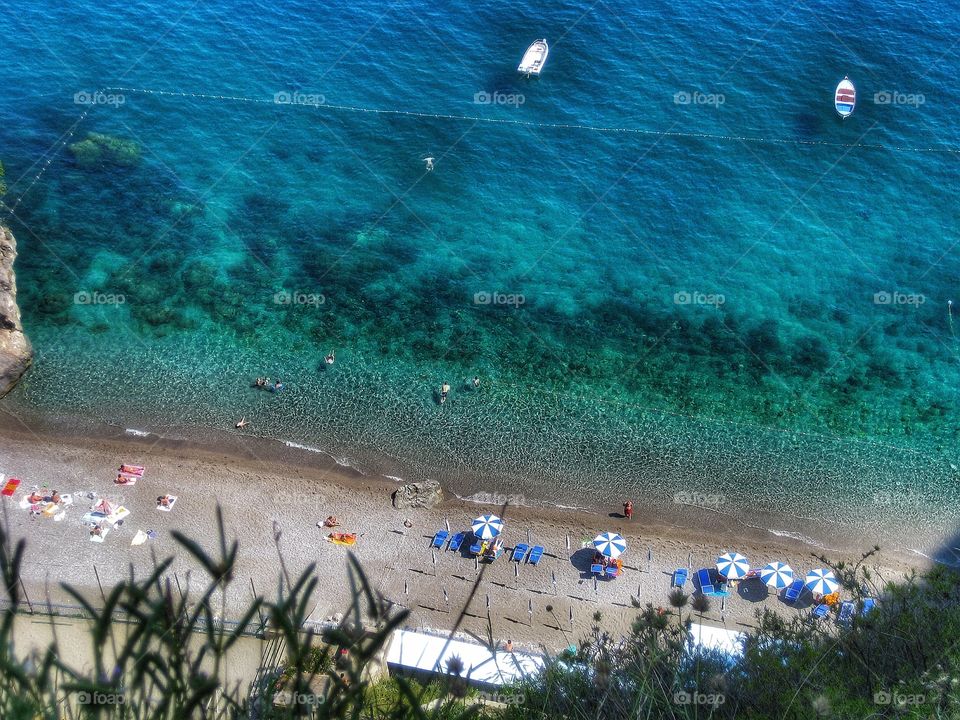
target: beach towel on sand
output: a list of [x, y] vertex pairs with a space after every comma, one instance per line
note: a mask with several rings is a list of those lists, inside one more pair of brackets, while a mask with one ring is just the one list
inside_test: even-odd
[[105, 527], [101, 529], [101, 534], [99, 535], [90, 534], [90, 541], [100, 543], [102, 543], [109, 532], [110, 528]]
[[130, 515], [130, 511], [123, 506], [119, 506], [106, 518], [107, 522], [115, 525], [118, 522]]
[[[14, 493], [19, 486], [21, 482], [18, 478], [10, 478], [5, 484], [2, 491], [0, 494], [5, 497], [12, 497]], [[0, 480], [2, 480], [2, 476], [0, 476]]]
[[340, 545], [355, 545], [357, 540], [357, 535], [352, 533], [336, 533], [330, 533], [327, 539], [329, 542]]
[[141, 545], [146, 542], [148, 537], [146, 533], [142, 530], [138, 530], [131, 542], [131, 546], [136, 546]]

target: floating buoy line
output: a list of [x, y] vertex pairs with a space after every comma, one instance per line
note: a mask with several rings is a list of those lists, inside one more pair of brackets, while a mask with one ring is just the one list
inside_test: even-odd
[[227, 101], [256, 104], [274, 105], [279, 108], [305, 108], [323, 111], [375, 114], [493, 124], [511, 125], [547, 129], [569, 129], [605, 133], [634, 134], [661, 137], [675, 137], [790, 145], [817, 145], [844, 148], [857, 148], [900, 151], [905, 152], [944, 152], [960, 154], [960, 147], [946, 145], [922, 147], [911, 147], [865, 143], [842, 143], [819, 140], [772, 138], [678, 131], [568, 123], [539, 122], [530, 120], [497, 118], [393, 109], [386, 109], [321, 102], [298, 103], [294, 102], [278, 102], [271, 98], [211, 94], [207, 93], [118, 87], [106, 88], [100, 92], [111, 92], [179, 97], [203, 100]]
[[[207, 101], [231, 102], [274, 106], [278, 108], [295, 108], [334, 112], [392, 116], [516, 126], [552, 130], [571, 130], [612, 134], [639, 135], [663, 138], [683, 138], [791, 146], [822, 146], [849, 149], [864, 149], [903, 152], [960, 154], [960, 146], [938, 145], [922, 147], [891, 145], [876, 143], [842, 143], [823, 140], [810, 140], [668, 130], [656, 130], [644, 128], [595, 125], [576, 123], [557, 123], [518, 119], [499, 118], [360, 106], [328, 103], [324, 101], [300, 102], [279, 102], [274, 98], [127, 87], [106, 87], [94, 93], [121, 93], [183, 98]], [[6, 217], [12, 216], [23, 198], [37, 183], [49, 167], [53, 159], [74, 135], [77, 129], [90, 113], [88, 106], [69, 130], [57, 140], [48, 152], [41, 156], [27, 172], [31, 172], [41, 162], [41, 169], [32, 178], [29, 186], [10, 203], [0, 202], [0, 207]]]

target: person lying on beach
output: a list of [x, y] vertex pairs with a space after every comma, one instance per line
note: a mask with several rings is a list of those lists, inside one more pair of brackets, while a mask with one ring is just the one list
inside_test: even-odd
[[50, 499], [52, 503], [59, 504], [62, 502], [62, 498], [58, 491], [59, 490], [54, 490], [52, 494]]
[[41, 502], [45, 500], [45, 496], [35, 491], [28, 496], [28, 501], [31, 503], [37, 503]]
[[170, 503], [169, 496], [165, 495], [166, 496], [159, 496], [157, 499], [157, 505], [161, 507], [169, 507]]
[[327, 517], [323, 524], [327, 527], [336, 527], [340, 525], [340, 523], [337, 517], [332, 515]]
[[99, 525], [95, 525], [90, 531], [90, 535], [93, 536], [102, 536], [102, 527]]

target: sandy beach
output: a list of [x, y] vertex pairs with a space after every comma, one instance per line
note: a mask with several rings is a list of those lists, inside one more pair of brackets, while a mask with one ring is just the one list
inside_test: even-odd
[[[473, 517], [499, 508], [452, 498], [429, 510], [396, 510], [390, 502], [395, 480], [359, 476], [317, 455], [255, 442], [239, 433], [231, 434], [218, 451], [185, 443], [127, 436], [103, 439], [52, 437], [17, 425], [7, 417], [0, 445], [0, 472], [24, 481], [12, 499], [2, 498], [2, 520], [14, 538], [25, 538], [29, 549], [22, 577], [32, 603], [69, 604], [59, 583], [70, 583], [97, 605], [99, 598], [98, 577], [105, 590], [132, 571], [145, 576], [155, 558], [177, 553], [171, 571], [182, 586], [197, 585], [199, 568], [170, 537], [170, 530], [181, 530], [211, 550], [216, 548], [215, 506], [223, 506], [228, 534], [241, 544], [236, 582], [226, 600], [226, 616], [236, 615], [255, 590], [270, 597], [278, 588], [279, 564], [273, 537], [277, 534], [288, 572], [297, 574], [315, 562], [321, 581], [310, 620], [323, 621], [341, 613], [348, 603], [347, 549], [325, 541], [329, 531], [316, 525], [331, 513], [342, 521], [341, 530], [360, 534], [354, 551], [380, 593], [411, 611], [407, 626], [443, 631], [453, 625], [479, 574], [472, 559], [446, 550], [431, 552], [430, 539], [438, 529], [467, 530]], [[598, 610], [605, 628], [620, 632], [633, 617], [632, 598], [667, 608], [670, 576], [675, 567], [711, 567], [720, 553], [734, 549], [746, 555], [754, 566], [781, 559], [803, 573], [818, 565], [808, 544], [737, 525], [729, 527], [719, 515], [711, 532], [704, 531], [703, 517], [688, 524], [668, 523], [644, 513], [641, 499], [635, 499], [635, 516], [628, 522], [614, 506], [607, 513], [558, 508], [508, 507], [504, 514], [506, 547], [529, 540], [547, 549], [539, 566], [511, 563], [505, 555], [482, 571], [481, 585], [468, 609], [462, 630], [488, 637], [487, 604], [494, 638], [521, 646], [563, 648], [587, 629]], [[720, 603], [714, 600], [703, 621], [737, 630], [753, 625], [757, 608], [767, 607], [789, 615], [799, 612], [775, 596], [740, 592]], [[602, 531], [620, 532], [628, 542], [623, 576], [596, 585], [587, 572], [591, 551], [580, 547]], [[89, 492], [127, 507], [131, 515], [101, 543], [93, 543], [81, 518], [91, 507]], [[77, 498], [61, 521], [31, 515], [18, 504], [33, 487], [56, 489]], [[926, 561], [883, 550], [869, 561], [883, 579], [894, 580]], [[121, 462], [146, 466], [145, 476], [134, 486], [117, 486], [113, 482]], [[855, 559], [873, 544], [827, 552], [832, 560]], [[179, 496], [173, 512], [157, 512], [156, 497], [167, 494]], [[136, 547], [130, 544], [137, 530], [156, 530], [156, 538]]]

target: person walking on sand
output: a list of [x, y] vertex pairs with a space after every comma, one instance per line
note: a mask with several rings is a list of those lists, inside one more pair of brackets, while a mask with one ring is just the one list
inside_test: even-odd
[[513, 653], [513, 646], [512, 639], [508, 639], [505, 645], [505, 651], [508, 653]]
[[627, 520], [632, 519], [633, 511], [633, 502], [629, 500], [623, 503], [624, 513]]
[[240, 419], [235, 425], [236, 429], [241, 429], [248, 425], [249, 423], [250, 422], [246, 421], [245, 416]]

